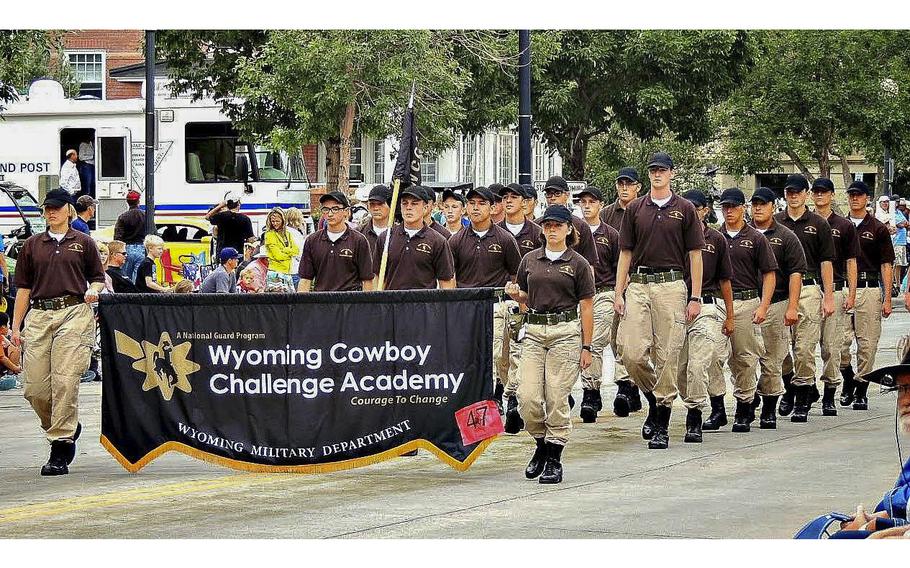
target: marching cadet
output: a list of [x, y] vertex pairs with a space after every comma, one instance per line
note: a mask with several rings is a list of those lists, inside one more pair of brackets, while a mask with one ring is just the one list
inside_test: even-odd
[[[666, 449], [668, 445], [668, 429], [672, 403], [678, 393], [675, 386], [678, 366], [677, 353], [684, 341], [686, 324], [696, 318], [701, 311], [702, 249], [705, 243], [702, 225], [692, 204], [671, 192], [671, 181], [674, 176], [673, 163], [668, 153], [655, 153], [647, 165], [652, 188], [648, 194], [635, 200], [627, 207], [620, 232], [620, 255], [617, 272], [614, 310], [621, 315], [618, 342], [622, 362], [649, 402], [649, 413], [641, 431], [650, 449]], [[683, 277], [687, 255], [690, 261], [689, 268], [692, 290], [689, 296]]]
[[[613, 410], [615, 415], [622, 417], [628, 416], [630, 412], [641, 410], [642, 406], [639, 389], [629, 377], [628, 372], [618, 359], [617, 332], [620, 319], [618, 315], [614, 313], [611, 332], [611, 345], [614, 355], [614, 382], [618, 388], [613, 404]], [[637, 197], [641, 187], [637, 170], [630, 167], [624, 167], [619, 170], [615, 183], [617, 198], [615, 202], [603, 208], [600, 215], [601, 220], [619, 231], [626, 208]]]
[[[370, 216], [359, 230], [365, 236], [371, 248], [371, 251], [375, 250], [377, 240], [388, 228], [391, 224], [391, 215], [390, 205], [392, 196], [391, 191], [387, 186], [381, 185], [376, 185], [371, 190], [368, 197], [368, 208]], [[377, 271], [379, 267], [375, 267], [373, 271]]]
[[395, 225], [380, 236], [373, 251], [373, 263], [378, 281], [381, 260], [386, 239], [390, 237], [384, 290], [435, 289], [435, 288], [452, 289], [456, 286], [453, 257], [446, 238], [426, 225], [424, 221], [426, 205], [425, 194], [418, 186], [411, 186], [401, 191], [401, 205], [402, 223]]
[[835, 192], [833, 182], [827, 178], [815, 178], [811, 188], [817, 213], [828, 222], [835, 245], [834, 276], [834, 297], [835, 311], [833, 315], [824, 320], [821, 330], [821, 356], [823, 364], [821, 379], [824, 384], [824, 393], [822, 399], [822, 415], [827, 416], [837, 416], [835, 397], [837, 389], [841, 382], [839, 370], [842, 346], [846, 323], [855, 304], [857, 275], [857, 259], [860, 253], [856, 229], [852, 223], [832, 210], [832, 203]]
[[[477, 187], [467, 192], [467, 212], [471, 225], [466, 230], [460, 231], [448, 241], [453, 258], [458, 288], [490, 287], [501, 288], [508, 282], [514, 282], [521, 256], [515, 238], [505, 229], [493, 223], [491, 216], [493, 200], [493, 193], [487, 187]], [[518, 308], [503, 297], [493, 306], [493, 360], [496, 379], [494, 397], [501, 411], [505, 385], [508, 381], [509, 357], [509, 337], [507, 328], [510, 307]]]
[[[513, 183], [500, 189], [505, 215], [505, 219], [498, 225], [507, 230], [516, 240], [521, 257], [539, 248], [541, 243], [541, 228], [525, 216], [525, 204], [528, 199], [528, 195], [523, 186]], [[504, 428], [507, 433], [518, 433], [523, 427], [523, 422], [518, 411], [518, 403], [516, 394], [518, 385], [521, 344], [515, 341], [509, 341], [509, 362], [508, 377], [504, 391], [504, 397], [506, 401], [505, 423]], [[525, 311], [526, 307], [521, 306], [521, 311]]]
[[[739, 188], [731, 188], [723, 192], [720, 201], [724, 217], [720, 231], [732, 268], [732, 302], [725, 309], [729, 342], [729, 353], [725, 353], [732, 377], [736, 407], [732, 431], [737, 432], [749, 432], [754, 418], [752, 403], [756, 391], [759, 360], [765, 350], [759, 326], [766, 320], [775, 287], [775, 274], [778, 264], [767, 238], [759, 231], [745, 223], [745, 196]], [[716, 430], [727, 423], [724, 404], [725, 384], [723, 376], [714, 375], [713, 380], [721, 384], [709, 384], [712, 412], [703, 429]], [[765, 407], [776, 408], [777, 398], [768, 396]], [[706, 267], [709, 255], [703, 250]]]
[[104, 272], [97, 246], [91, 237], [70, 228], [70, 221], [76, 217], [73, 197], [63, 188], [49, 191], [41, 205], [48, 229], [27, 239], [18, 255], [15, 281], [17, 290], [13, 318], [11, 342], [16, 347], [23, 346], [24, 395], [37, 415], [50, 445], [50, 457], [39, 473], [44, 476], [65, 475], [76, 454], [76, 443], [82, 429], [78, 419], [78, 394], [80, 378], [89, 366], [95, 334], [95, 319], [90, 304], [98, 301], [98, 296], [105, 286]]
[[763, 402], [768, 401], [762, 407], [759, 428], [764, 429], [776, 429], [776, 401], [785, 391], [781, 370], [783, 361], [790, 348], [790, 329], [798, 320], [798, 308], [803, 275], [806, 271], [806, 261], [802, 246], [794, 233], [775, 220], [774, 213], [776, 196], [773, 190], [761, 186], [751, 195], [752, 226], [767, 238], [775, 257], [778, 266], [775, 276], [775, 290], [765, 320], [761, 325], [761, 329], [764, 352], [759, 358], [760, 372], [758, 392]]
[[820, 341], [822, 321], [834, 313], [833, 278], [834, 243], [830, 227], [823, 218], [806, 207], [809, 185], [805, 177], [799, 174], [790, 174], [785, 185], [787, 209], [774, 216], [777, 221], [795, 233], [803, 247], [808, 270], [803, 276], [803, 283], [799, 303], [799, 318], [791, 333], [792, 355], [786, 355], [782, 368], [785, 391], [778, 409], [783, 417], [793, 412], [791, 422], [807, 422], [810, 405], [814, 402], [812, 395], [817, 393], [816, 387], [815, 350]]
[[321, 196], [319, 201], [327, 221], [327, 227], [310, 235], [306, 239], [298, 269], [299, 281], [297, 291], [303, 293], [309, 292], [315, 280], [314, 291], [371, 291], [374, 276], [371, 249], [366, 237], [348, 226], [345, 212], [351, 207], [348, 198], [341, 192], [335, 191]]
[[591, 345], [593, 330], [593, 299], [595, 292], [592, 268], [584, 258], [569, 247], [577, 238], [570, 211], [564, 205], [550, 205], [542, 217], [545, 244], [523, 258], [518, 269], [517, 282], [506, 284], [506, 292], [517, 302], [529, 306], [522, 349], [521, 376], [518, 388], [519, 411], [529, 434], [535, 439], [536, 449], [525, 471], [526, 478], [532, 479], [539, 476], [539, 483], [561, 483], [563, 475], [561, 455], [571, 430], [568, 395], [580, 371], [589, 368], [592, 359]]
[[463, 195], [447, 188], [442, 195], [442, 204], [443, 212], [446, 218], [445, 228], [453, 235], [459, 232], [466, 226], [466, 222], [464, 218], [464, 213], [466, 205], [466, 201]]
[[593, 338], [591, 343], [592, 365], [581, 372], [583, 388], [583, 397], [580, 409], [580, 416], [585, 423], [596, 422], [597, 414], [602, 408], [601, 387], [603, 367], [603, 351], [612, 341], [616, 272], [619, 254], [619, 234], [617, 230], [601, 220], [601, 210], [603, 206], [603, 196], [599, 188], [588, 186], [578, 194], [579, 204], [585, 221], [591, 230], [597, 250], [598, 262], [594, 267], [596, 293], [593, 300], [594, 322]]
[[504, 221], [505, 217], [504, 206], [501, 194], [504, 187], [502, 184], [496, 183], [490, 185], [488, 189], [492, 193], [494, 201], [491, 210], [491, 218], [493, 223], [498, 225]]
[[[584, 257], [592, 267], [597, 264], [597, 255], [592, 234], [583, 220], [573, 215], [571, 220], [574, 228], [579, 238], [578, 244], [574, 245], [572, 248]], [[545, 187], [545, 193], [548, 206], [557, 204], [562, 205], [568, 208], [568, 204], [570, 197], [570, 193], [567, 182], [561, 176], [552, 176], [547, 181]], [[542, 226], [542, 218], [534, 222]]]
[[[729, 336], [733, 330], [733, 295], [731, 283], [732, 269], [724, 237], [716, 230], [708, 226], [705, 219], [710, 211], [705, 194], [698, 190], [690, 190], [682, 196], [695, 206], [698, 218], [702, 222], [705, 242], [701, 254], [703, 270], [701, 291], [703, 307], [701, 311], [687, 326], [684, 342], [678, 354], [677, 387], [687, 409], [685, 443], [699, 443], [703, 442], [702, 427], [702, 411], [707, 405], [707, 387], [709, 370], [722, 358], [721, 347], [725, 345], [724, 336]], [[721, 203], [729, 202], [731, 190], [726, 190], [723, 195]], [[685, 279], [687, 288], [691, 290], [691, 280], [687, 275]]]
[[538, 201], [538, 197], [537, 192], [532, 184], [522, 184], [521, 186], [525, 192], [524, 211], [526, 219], [533, 222], [536, 217], [536, 209]]
[[418, 186], [419, 190], [423, 196], [425, 204], [424, 222], [429, 227], [440, 234], [447, 239], [451, 237], [452, 233], [441, 224], [436, 221], [432, 216], [435, 204], [435, 191], [431, 188], [424, 186]]
[[857, 365], [852, 392], [845, 381], [842, 390], [841, 406], [845, 406], [851, 402], [854, 410], [868, 410], [867, 392], [869, 381], [863, 376], [873, 371], [882, 325], [882, 318], [888, 318], [892, 311], [891, 285], [892, 269], [895, 255], [889, 231], [883, 223], [867, 212], [866, 207], [872, 194], [871, 190], [863, 181], [854, 181], [847, 190], [850, 210], [849, 220], [856, 227], [861, 254], [857, 257], [857, 291], [852, 324], [847, 320], [841, 363], [842, 367], [850, 367], [850, 346], [855, 336], [857, 347]]

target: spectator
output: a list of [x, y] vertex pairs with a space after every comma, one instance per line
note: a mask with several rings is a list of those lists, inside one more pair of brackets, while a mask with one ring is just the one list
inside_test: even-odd
[[300, 279], [298, 272], [300, 259], [301, 259], [306, 236], [303, 214], [298, 208], [292, 207], [287, 210], [286, 214], [288, 229], [297, 245], [299, 252], [291, 261], [291, 272], [294, 289], [296, 290]]
[[95, 216], [97, 201], [89, 195], [82, 195], [77, 199], [75, 207], [77, 215], [71, 225], [72, 228], [90, 236], [90, 228], [88, 222]]
[[122, 274], [132, 281], [135, 281], [137, 270], [145, 255], [143, 240], [146, 233], [146, 222], [145, 213], [139, 209], [141, 194], [134, 190], [130, 190], [126, 196], [128, 207], [127, 211], [119, 215], [115, 225], [114, 234], [114, 240], [125, 242], [125, 261], [122, 266]]
[[173, 293], [181, 294], [188, 293], [193, 293], [194, 289], [192, 281], [184, 279], [176, 283], [170, 291]]
[[144, 240], [144, 244], [147, 255], [138, 267], [135, 282], [138, 292], [145, 293], [168, 292], [168, 288], [159, 284], [156, 278], [156, 266], [155, 261], [162, 256], [164, 248], [164, 243], [162, 238], [156, 235], [147, 235]]
[[907, 269], [908, 262], [907, 255], [907, 237], [908, 219], [904, 212], [897, 202], [895, 204], [893, 213], [894, 219], [894, 223], [896, 230], [892, 237], [895, 255], [894, 270], [894, 282], [892, 296], [896, 296], [900, 291], [904, 276]]
[[267, 230], [264, 236], [264, 244], [268, 257], [268, 269], [267, 280], [270, 284], [269, 288], [280, 288], [286, 285], [288, 293], [294, 291], [290, 270], [292, 259], [300, 254], [300, 250], [287, 228], [287, 224], [284, 212], [280, 207], [274, 207], [267, 217]]
[[0, 233], [0, 271], [2, 271], [2, 276], [0, 276], [0, 288], [2, 288], [2, 294], [5, 301], [5, 296], [8, 295], [10, 289], [9, 282], [10, 284], [9, 269], [5, 253], [5, 244], [2, 233]]
[[69, 149], [66, 153], [66, 160], [62, 165], [60, 169], [59, 179], [60, 187], [67, 191], [74, 196], [80, 193], [82, 188], [77, 166], [78, 156], [78, 152], [74, 149]]
[[242, 251], [243, 243], [254, 236], [251, 220], [246, 215], [241, 213], [241, 201], [239, 196], [229, 194], [226, 198], [207, 212], [205, 218], [214, 225], [214, 234], [217, 240], [216, 255], [227, 246]]
[[106, 274], [110, 281], [113, 292], [118, 293], [137, 293], [138, 291], [133, 281], [128, 278], [122, 271], [126, 258], [126, 245], [121, 241], [114, 240], [108, 244], [108, 257], [106, 269]]
[[86, 139], [79, 143], [77, 169], [79, 173], [83, 194], [95, 197], [95, 154], [93, 145], [91, 139]]
[[230, 247], [226, 247], [220, 252], [219, 257], [220, 265], [205, 278], [199, 289], [199, 293], [237, 293], [237, 280], [234, 272], [239, 263], [240, 255], [237, 250]]
[[0, 373], [5, 374], [18, 374], [22, 372], [21, 365], [21, 350], [10, 342], [9, 337], [9, 315], [4, 312], [0, 312], [0, 339], [2, 352], [0, 352]]
[[[110, 256], [109, 245], [101, 241], [96, 241], [97, 246], [101, 260], [102, 267], [106, 270], [108, 265]], [[102, 293], [107, 292], [109, 293], [113, 291], [112, 281], [109, 275], [105, 271], [105, 287]]]

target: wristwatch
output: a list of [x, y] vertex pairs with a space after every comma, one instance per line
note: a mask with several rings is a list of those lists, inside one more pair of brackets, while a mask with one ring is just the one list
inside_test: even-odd
[[590, 352], [591, 352], [591, 346], [589, 345], [582, 345], [582, 350], [586, 350]]
[[704, 303], [703, 302], [703, 300], [701, 297], [697, 296], [691, 296], [688, 298], [688, 302], [696, 302], [700, 304]]

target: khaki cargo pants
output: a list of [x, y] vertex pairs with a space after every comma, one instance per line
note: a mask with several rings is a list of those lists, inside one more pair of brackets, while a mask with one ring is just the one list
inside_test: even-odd
[[678, 353], [682, 346], [686, 335], [685, 312], [688, 294], [686, 286], [682, 280], [665, 283], [630, 283], [625, 293], [625, 313], [619, 325], [618, 340], [621, 360], [633, 380], [643, 392], [653, 392], [659, 404], [670, 407], [677, 395], [676, 383], [679, 357]]
[[506, 353], [503, 352], [504, 342], [508, 332], [507, 327], [507, 317], [510, 306], [518, 307], [518, 303], [512, 300], [503, 300], [493, 304], [493, 375], [495, 379], [495, 383], [501, 383], [504, 385], [508, 383], [509, 367], [510, 360], [509, 356], [512, 346], [511, 339], [506, 347]]
[[707, 388], [710, 369], [724, 354], [725, 340], [722, 331], [725, 315], [721, 305], [709, 303], [702, 306], [699, 316], [688, 325], [683, 345], [678, 354], [677, 387], [687, 409], [702, 409], [707, 407]]
[[[760, 297], [747, 300], [733, 300], [734, 318], [734, 333], [724, 345], [724, 356], [730, 369], [734, 396], [738, 401], [751, 402], [755, 395], [758, 382], [757, 375], [760, 359], [765, 353], [765, 346], [761, 327], [752, 323], [753, 315], [760, 305]], [[723, 374], [713, 373], [709, 380], [709, 396], [722, 396], [726, 392]], [[719, 305], [721, 313], [726, 317], [725, 306]], [[780, 316], [783, 320], [783, 311]]]
[[24, 396], [29, 402], [37, 415], [49, 441], [72, 439], [78, 423], [78, 394], [80, 379], [89, 366], [91, 353], [95, 340], [95, 323], [93, 311], [86, 303], [59, 310], [43, 310], [31, 309], [25, 317], [22, 336], [24, 346], [23, 353]]
[[787, 299], [770, 304], [766, 319], [761, 325], [761, 332], [764, 345], [764, 353], [759, 356], [760, 375], [757, 392], [762, 396], [779, 396], [785, 393], [784, 384], [782, 378], [782, 364], [789, 351], [790, 345], [790, 328], [785, 325], [784, 318], [789, 303]]
[[601, 386], [603, 370], [603, 358], [605, 349], [613, 343], [614, 300], [616, 295], [614, 291], [598, 292], [593, 298], [593, 335], [591, 344], [592, 364], [585, 370], [581, 372], [583, 388], [599, 390]]
[[[614, 364], [613, 363], [614, 375], [613, 381], [616, 385], [621, 382], [632, 382], [628, 372], [622, 363], [620, 346], [618, 344], [618, 329], [621, 318], [614, 310], [612, 319], [610, 343], [613, 352]], [[615, 302], [615, 291], [613, 297]]]
[[799, 316], [798, 321], [793, 327], [791, 335], [792, 355], [788, 352], [782, 363], [782, 374], [793, 374], [792, 386], [810, 386], [815, 384], [816, 378], [815, 352], [821, 337], [822, 316], [821, 312], [822, 296], [822, 288], [818, 285], [804, 285], [801, 290], [798, 310]]
[[524, 422], [526, 431], [536, 438], [545, 438], [546, 442], [565, 445], [572, 427], [568, 402], [568, 396], [579, 375], [582, 340], [580, 320], [550, 325], [527, 324], [522, 346], [520, 369], [521, 377], [517, 388], [518, 410]]
[[847, 288], [834, 292], [835, 312], [823, 321], [821, 328], [820, 348], [823, 365], [821, 378], [826, 387], [837, 387], [841, 382], [841, 377], [839, 371], [843, 340], [845, 333], [844, 329], [848, 316], [844, 309], [844, 302], [849, 292]]
[[850, 348], [855, 337], [857, 345], [857, 352], [856, 380], [863, 381], [862, 376], [874, 370], [875, 359], [882, 328], [882, 311], [883, 298], [881, 289], [877, 287], [859, 287], [857, 291], [854, 313], [851, 319], [850, 314], [846, 314], [844, 328], [844, 341], [841, 354], [841, 368], [845, 368], [851, 365]]

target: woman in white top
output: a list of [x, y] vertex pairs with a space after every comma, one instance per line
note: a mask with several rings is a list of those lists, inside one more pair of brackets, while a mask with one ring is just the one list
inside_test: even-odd
[[306, 230], [302, 213], [297, 207], [291, 207], [286, 212], [287, 224], [288, 230], [297, 244], [299, 252], [297, 256], [293, 257], [291, 261], [291, 275], [295, 289], [296, 291], [300, 278], [298, 274], [299, 263], [302, 256], [304, 246], [306, 238]]

